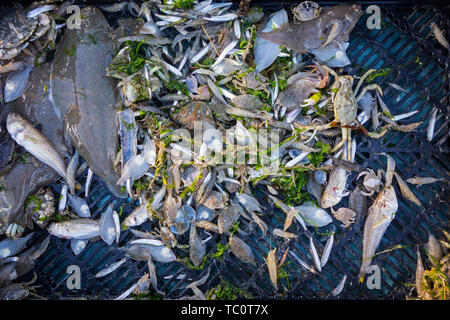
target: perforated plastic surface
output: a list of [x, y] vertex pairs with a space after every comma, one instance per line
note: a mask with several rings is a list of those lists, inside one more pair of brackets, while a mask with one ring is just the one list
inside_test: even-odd
[[[169, 299], [193, 294], [185, 288], [187, 284], [202, 277], [211, 268], [210, 278], [200, 289], [205, 291], [217, 284], [220, 278], [228, 280], [258, 298], [290, 298], [403, 299], [410, 289], [404, 285], [413, 282], [416, 262], [415, 244], [425, 244], [429, 232], [439, 236], [441, 229], [449, 231], [449, 187], [440, 182], [420, 187], [411, 186], [412, 190], [424, 206], [423, 210], [401, 197], [398, 185], [394, 182], [399, 201], [399, 208], [377, 251], [380, 252], [399, 244], [406, 247], [385, 254], [377, 255], [371, 262], [381, 267], [381, 290], [369, 290], [365, 284], [359, 284], [357, 277], [361, 263], [364, 217], [360, 218], [349, 230], [343, 230], [337, 221], [323, 228], [317, 229], [312, 228], [306, 233], [297, 225], [298, 240], [293, 240], [287, 243], [271, 235], [273, 228], [282, 228], [286, 215], [270, 206], [261, 192], [256, 192], [267, 212], [262, 218], [269, 226], [268, 237], [261, 239], [260, 231], [249, 227], [243, 218], [239, 228], [252, 233], [246, 237], [241, 236], [252, 248], [259, 267], [241, 263], [227, 251], [222, 262], [215, 260], [208, 261], [202, 271], [187, 269], [181, 261], [170, 264], [156, 263], [159, 287]], [[366, 24], [367, 14], [362, 17], [350, 37], [350, 45], [347, 51], [352, 64], [343, 71], [352, 74], [361, 74], [362, 69], [378, 68], [389, 68], [393, 70], [385, 77], [379, 77], [375, 80], [383, 89], [385, 102], [393, 114], [398, 114], [418, 110], [414, 116], [401, 121], [402, 124], [424, 121], [414, 133], [390, 132], [380, 140], [369, 139], [361, 134], [352, 133], [357, 142], [356, 163], [375, 170], [386, 167], [385, 157], [373, 155], [378, 152], [388, 152], [397, 162], [396, 170], [405, 180], [414, 176], [448, 177], [449, 168], [447, 139], [448, 135], [449, 81], [448, 73], [449, 53], [431, 36], [430, 23], [434, 22], [449, 34], [448, 20], [450, 7], [423, 6], [403, 7], [397, 6], [381, 6], [382, 26], [381, 30], [368, 30]], [[147, 270], [146, 263], [129, 260], [113, 273], [103, 278], [96, 279], [94, 275], [106, 265], [124, 256], [115, 243], [110, 248], [102, 241], [93, 242], [78, 256], [74, 256], [70, 248], [70, 241], [53, 238], [46, 253], [36, 262], [35, 270], [38, 276], [39, 294], [49, 298], [67, 297], [114, 298], [134, 284]], [[312, 258], [309, 252], [309, 233], [313, 238], [320, 255], [328, 238], [325, 234], [334, 230], [336, 239], [329, 261], [321, 273], [313, 274], [305, 270], [289, 255], [286, 261], [293, 261], [286, 266], [289, 282], [280, 280], [287, 290], [275, 297], [264, 260], [269, 250], [277, 245], [278, 259], [287, 247], [313, 266]], [[92, 186], [88, 201], [94, 218], [99, 218], [110, 201], [116, 201], [115, 207], [117, 211], [124, 205], [121, 221], [131, 212], [133, 206], [129, 199], [121, 201], [112, 197], [102, 183], [96, 180]], [[81, 290], [68, 290], [66, 286], [66, 267], [73, 264], [81, 267]], [[426, 138], [426, 131], [433, 106], [439, 108], [441, 116], [436, 123], [436, 135], [430, 143]], [[329, 294], [338, 284], [345, 273], [348, 277], [344, 290], [337, 298]], [[226, 243], [228, 237], [215, 235], [208, 243], [208, 250], [214, 250], [217, 242]], [[119, 246], [123, 245], [133, 237], [129, 231], [123, 231]], [[349, 177], [349, 187], [352, 191], [355, 185], [356, 172]], [[388, 82], [395, 83], [408, 91], [404, 93], [389, 86]], [[151, 227], [151, 221], [139, 228], [148, 231]], [[347, 205], [348, 197], [343, 199], [341, 205]], [[279, 5], [270, 7], [274, 10], [281, 9]], [[200, 235], [205, 239], [206, 235], [201, 231]], [[85, 175], [79, 182], [84, 183]], [[41, 232], [43, 238], [47, 232]], [[371, 129], [368, 122], [366, 128]]]

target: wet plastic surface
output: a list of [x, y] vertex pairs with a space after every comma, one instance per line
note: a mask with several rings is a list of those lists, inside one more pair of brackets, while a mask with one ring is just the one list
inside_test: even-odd
[[[242, 230], [252, 232], [246, 237], [241, 236], [252, 248], [259, 267], [240, 263], [228, 250], [221, 262], [210, 259], [201, 271], [189, 269], [181, 261], [168, 264], [155, 263], [160, 290], [165, 291], [167, 298], [176, 298], [193, 293], [185, 288], [187, 284], [202, 277], [211, 268], [209, 280], [200, 289], [204, 291], [218, 284], [220, 278], [226, 279], [258, 298], [359, 299], [403, 299], [409, 292], [408, 283], [413, 283], [416, 263], [415, 245], [427, 242], [428, 232], [440, 237], [442, 229], [449, 231], [449, 187], [442, 182], [410, 188], [424, 205], [424, 210], [402, 198], [397, 183], [393, 182], [399, 201], [399, 208], [380, 245], [377, 253], [401, 244], [403, 248], [375, 256], [371, 263], [381, 268], [381, 289], [368, 289], [365, 283], [360, 285], [357, 277], [361, 263], [364, 216], [347, 230], [342, 229], [338, 221], [319, 229], [310, 228], [306, 234], [297, 224], [298, 239], [287, 243], [271, 236], [273, 228], [282, 228], [286, 215], [270, 206], [261, 191], [255, 192], [268, 212], [261, 218], [270, 226], [266, 238], [261, 238], [261, 231], [255, 226], [248, 226], [245, 220], [239, 225]], [[447, 138], [448, 132], [449, 80], [448, 73], [449, 53], [432, 37], [429, 25], [433, 21], [449, 34], [448, 18], [450, 7], [420, 5], [416, 7], [381, 6], [382, 26], [381, 30], [368, 30], [366, 26], [367, 13], [362, 17], [350, 37], [350, 47], [346, 50], [353, 64], [343, 70], [351, 74], [361, 74], [361, 70], [388, 68], [392, 70], [387, 76], [375, 78], [383, 89], [385, 102], [393, 115], [418, 110], [417, 114], [400, 122], [404, 124], [423, 121], [414, 133], [390, 132], [380, 140], [369, 139], [360, 133], [352, 133], [357, 142], [356, 163], [375, 170], [386, 168], [385, 157], [374, 155], [378, 152], [387, 152], [395, 159], [397, 171], [405, 180], [415, 176], [447, 177], [449, 166]], [[91, 242], [80, 255], [75, 256], [71, 250], [69, 240], [53, 238], [47, 251], [36, 263], [38, 294], [50, 298], [67, 297], [114, 298], [134, 284], [148, 270], [146, 263], [128, 260], [119, 269], [105, 277], [96, 279], [94, 275], [107, 265], [122, 258], [124, 254], [118, 249], [133, 237], [128, 230], [121, 233], [119, 246], [115, 243], [109, 247], [103, 241]], [[289, 281], [281, 280], [281, 288], [287, 287], [283, 294], [275, 296], [264, 260], [269, 250], [277, 246], [278, 257], [288, 248], [312, 266], [308, 235], [312, 235], [320, 256], [330, 231], [335, 231], [335, 243], [328, 262], [321, 273], [313, 274], [305, 270], [289, 255], [286, 261], [293, 261], [285, 267]], [[98, 219], [111, 201], [115, 201], [115, 210], [119, 212], [123, 205], [122, 221], [132, 211], [133, 203], [128, 199], [118, 199], [109, 194], [103, 183], [95, 179], [87, 200], [94, 218]], [[81, 270], [81, 290], [67, 290], [66, 281], [69, 276], [66, 272], [69, 265], [78, 265]], [[436, 122], [435, 136], [430, 143], [426, 138], [426, 131], [433, 106], [439, 108], [442, 117]], [[227, 237], [213, 234], [214, 238], [207, 243], [207, 251], [214, 250], [217, 242], [226, 243]], [[339, 296], [333, 297], [330, 293], [339, 283], [344, 275], [348, 275], [345, 287]], [[350, 191], [355, 187], [356, 173], [352, 173], [349, 179]], [[404, 88], [408, 92], [401, 92], [388, 85], [388, 81]], [[150, 230], [152, 222], [147, 222], [138, 230]], [[338, 206], [345, 206], [349, 200], [346, 196]], [[36, 237], [44, 237], [47, 233], [41, 230]], [[79, 182], [84, 184], [86, 172]], [[201, 230], [200, 234], [204, 240], [206, 236]], [[272, 6], [276, 11], [281, 6]], [[368, 122], [366, 128], [371, 129]]]

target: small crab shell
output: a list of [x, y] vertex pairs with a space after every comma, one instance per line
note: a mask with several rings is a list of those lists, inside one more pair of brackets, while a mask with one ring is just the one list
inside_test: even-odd
[[357, 178], [358, 179], [362, 176], [364, 176], [364, 180], [363, 184], [367, 191], [369, 191], [370, 195], [377, 191], [381, 183], [381, 180], [380, 175], [375, 175], [374, 171], [371, 168], [360, 173]]
[[308, 21], [313, 19], [319, 16], [321, 12], [321, 8], [320, 8], [319, 4], [316, 3], [311, 1], [303, 1], [297, 6], [292, 9], [292, 14], [293, 12], [294, 17], [300, 21]]
[[161, 227], [160, 230], [160, 236], [161, 240], [165, 245], [169, 247], [173, 247], [175, 246], [177, 242], [175, 236], [170, 230], [169, 228], [165, 227]]
[[335, 218], [340, 221], [343, 222], [343, 227], [348, 228], [351, 224], [355, 222], [356, 213], [352, 210], [348, 208], [347, 208], [342, 207], [335, 211], [331, 208], [331, 210]]

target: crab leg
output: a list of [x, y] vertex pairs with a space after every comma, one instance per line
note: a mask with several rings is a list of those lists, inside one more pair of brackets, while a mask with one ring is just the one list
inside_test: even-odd
[[347, 129], [342, 132], [346, 131], [346, 139], [345, 139], [347, 143], [347, 160], [350, 162], [352, 162], [352, 147], [351, 132], [351, 128], [344, 128], [342, 129]]
[[342, 140], [333, 147], [330, 151], [332, 153], [336, 152], [338, 150], [347, 142], [347, 161], [351, 161], [351, 128], [343, 127], [341, 127], [342, 133]]
[[380, 86], [376, 84], [372, 84], [365, 87], [361, 90], [361, 92], [356, 99], [357, 102], [359, 102], [368, 90], [375, 90], [375, 89], [379, 91], [380, 95], [383, 95], [382, 90]]
[[331, 43], [341, 31], [343, 26], [343, 23], [340, 21], [336, 19], [330, 22], [329, 25], [332, 25], [331, 29], [328, 35], [327, 40], [323, 43], [321, 47], [323, 48], [324, 47]]
[[338, 126], [337, 122], [335, 121], [330, 122], [330, 123], [322, 125], [300, 125], [296, 123], [293, 124], [298, 128], [307, 130], [314, 130], [321, 131], [325, 130]]
[[366, 78], [372, 73], [376, 71], [376, 69], [371, 69], [369, 70], [363, 75], [362, 76], [358, 82], [356, 87], [354, 91], [355, 95], [356, 95], [361, 86]]

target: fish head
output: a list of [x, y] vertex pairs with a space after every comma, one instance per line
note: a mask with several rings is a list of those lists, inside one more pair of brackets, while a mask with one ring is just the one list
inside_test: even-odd
[[339, 188], [335, 187], [328, 186], [325, 190], [322, 196], [320, 204], [322, 208], [329, 208], [337, 204], [341, 201], [343, 192], [343, 190]]
[[372, 204], [372, 208], [376, 208], [381, 213], [384, 215], [394, 215], [398, 208], [398, 204], [396, 194], [394, 188], [391, 186], [386, 186], [378, 195], [373, 205]]
[[10, 113], [7, 118], [7, 129], [10, 134], [15, 141], [19, 144], [20, 144], [25, 141], [26, 135], [26, 121], [23, 117], [16, 113]]
[[342, 8], [345, 13], [345, 20], [355, 23], [359, 20], [359, 19], [364, 13], [361, 5], [357, 4], [343, 4], [345, 5], [337, 6]]
[[69, 230], [69, 229], [65, 224], [57, 223], [52, 223], [48, 226], [47, 230], [50, 234], [55, 236], [59, 238], [63, 238], [67, 239], [68, 238], [64, 236]]
[[395, 191], [393, 187], [391, 186], [386, 186], [382, 191], [377, 198], [377, 199], [381, 200], [381, 206], [383, 210], [388, 211], [392, 213], [396, 212], [398, 208], [398, 203]]

